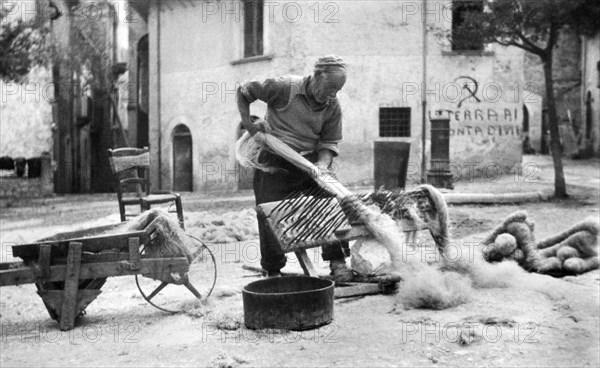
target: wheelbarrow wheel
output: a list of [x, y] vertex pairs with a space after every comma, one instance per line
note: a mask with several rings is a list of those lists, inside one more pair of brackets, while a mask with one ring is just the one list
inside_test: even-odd
[[135, 275], [136, 284], [143, 298], [151, 305], [160, 310], [170, 313], [178, 313], [185, 308], [186, 304], [198, 300], [204, 300], [210, 296], [215, 286], [217, 277], [216, 260], [211, 250], [201, 241], [195, 237], [188, 234], [189, 237], [193, 239], [196, 246], [193, 250], [193, 258], [188, 271], [185, 275], [180, 275], [181, 279], [176, 282], [168, 282]]

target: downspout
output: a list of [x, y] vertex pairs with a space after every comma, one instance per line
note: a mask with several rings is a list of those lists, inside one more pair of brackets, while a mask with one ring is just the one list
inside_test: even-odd
[[68, 193], [73, 193], [76, 186], [76, 159], [77, 161], [75, 146], [75, 121], [76, 119], [74, 115], [75, 93], [74, 89], [75, 87], [74, 69], [73, 44], [74, 23], [75, 17], [73, 7], [69, 6], [69, 16], [68, 39], [67, 43], [69, 51], [69, 60], [68, 65], [69, 79], [69, 96], [68, 94], [69, 102], [69, 128], [70, 150], [70, 157], [71, 161], [69, 166], [70, 176], [70, 181], [68, 184], [69, 188]]
[[586, 98], [587, 82], [586, 84], [587, 72], [586, 68], [587, 64], [586, 60], [587, 58], [587, 52], [586, 41], [584, 36], [580, 36], [581, 44], [581, 62], [582, 60], [581, 67], [582, 82], [581, 95], [581, 121], [586, 122]]
[[161, 191], [163, 189], [162, 182], [162, 138], [161, 115], [161, 55], [160, 51], [161, 29], [161, 20], [160, 16], [161, 12], [161, 2], [160, 0], [156, 3], [158, 4], [157, 15], [157, 105], [158, 103], [157, 110], [158, 136], [158, 166], [159, 170], [158, 175], [158, 186]]
[[422, 157], [421, 164], [421, 183], [426, 183], [426, 138], [427, 134], [426, 130], [427, 124], [426, 118], [427, 102], [426, 94], [427, 72], [426, 65], [427, 67], [427, 30], [426, 7], [427, 1], [423, 0], [422, 5], [423, 5], [422, 12], [422, 37], [423, 41], [422, 46], [422, 64], [423, 76], [421, 88], [422, 121], [421, 142], [422, 148], [421, 153]]

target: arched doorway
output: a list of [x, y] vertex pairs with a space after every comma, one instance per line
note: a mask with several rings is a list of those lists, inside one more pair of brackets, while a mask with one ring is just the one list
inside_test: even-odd
[[193, 156], [192, 137], [189, 128], [181, 123], [173, 131], [173, 190], [178, 191], [193, 191], [193, 165], [192, 160]]
[[522, 106], [523, 110], [522, 133], [522, 142], [523, 154], [534, 154], [535, 152], [532, 146], [530, 138], [530, 122], [529, 111], [525, 105]]

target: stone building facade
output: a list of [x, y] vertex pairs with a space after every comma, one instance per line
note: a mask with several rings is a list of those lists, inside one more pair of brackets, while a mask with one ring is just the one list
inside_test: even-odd
[[583, 137], [583, 143], [585, 154], [592, 154], [597, 157], [600, 156], [600, 32], [592, 36], [586, 36], [582, 38], [582, 75], [581, 102], [582, 120], [581, 133]]
[[126, 15], [117, 1], [98, 2], [91, 0], [55, 0], [37, 2], [47, 8], [51, 4], [60, 11], [60, 16], [51, 21], [51, 33], [58, 55], [55, 55], [52, 77], [54, 90], [53, 109], [54, 128], [53, 133], [53, 157], [56, 163], [55, 178], [55, 189], [57, 193], [111, 192], [114, 188], [107, 149], [130, 145], [126, 138], [127, 121], [120, 108], [120, 93], [123, 82], [121, 76], [127, 70], [123, 58], [127, 53], [122, 51], [117, 34], [118, 26], [125, 24]]
[[[537, 94], [524, 91], [524, 55], [519, 49], [488, 45], [457, 50], [440, 35], [451, 30], [456, 17], [450, 1], [414, 1], [274, 2], [225, 0], [221, 1], [130, 1], [138, 16], [130, 26], [130, 53], [129, 74], [132, 81], [138, 81], [137, 101], [130, 102], [129, 125], [130, 141], [142, 146], [149, 144], [152, 158], [153, 184], [155, 188], [183, 190], [230, 190], [247, 187], [251, 177], [236, 165], [233, 146], [240, 133], [240, 121], [235, 99], [235, 89], [242, 81], [286, 74], [308, 75], [318, 56], [335, 53], [348, 62], [348, 81], [338, 96], [342, 107], [344, 129], [337, 169], [340, 180], [349, 185], [368, 185], [373, 183], [374, 161], [393, 157], [374, 157], [374, 147], [379, 141], [411, 143], [408, 170], [409, 182], [418, 182], [422, 176], [422, 156], [428, 165], [430, 148], [429, 117], [442, 108], [451, 118], [451, 161], [456, 164], [453, 170], [461, 170], [465, 160], [477, 174], [490, 163], [507, 173], [521, 162], [521, 143], [524, 126], [523, 117], [527, 115], [529, 132], [540, 138], [541, 98]], [[254, 103], [251, 112], [260, 117], [265, 111], [265, 104]], [[455, 111], [469, 108], [471, 116]], [[532, 138], [532, 143], [539, 144], [539, 138]], [[147, 141], [144, 122], [147, 117]]]
[[[584, 157], [600, 154], [600, 112], [598, 70], [600, 59], [600, 38], [598, 34], [590, 36], [581, 36], [565, 30], [561, 34], [554, 51], [553, 69], [555, 98], [563, 148], [565, 156], [576, 157]], [[525, 53], [525, 78], [533, 89], [542, 95], [545, 95], [545, 84], [542, 65], [538, 57], [532, 54]], [[535, 147], [538, 152], [549, 153], [549, 134], [548, 119], [545, 115], [542, 124], [542, 143], [539, 148]]]
[[[44, 196], [53, 194], [53, 179], [51, 167], [51, 154], [53, 145], [52, 134], [53, 125], [52, 112], [53, 91], [51, 71], [43, 67], [36, 66], [30, 70], [25, 78], [21, 81], [10, 81], [0, 80], [0, 160], [2, 164], [0, 168], [0, 207], [4, 206], [5, 201], [9, 202], [17, 198]], [[1, 24], [20, 21], [40, 21], [40, 12], [34, 0], [23, 0], [18, 2], [12, 2], [2, 5], [7, 12], [6, 17], [1, 20]]]

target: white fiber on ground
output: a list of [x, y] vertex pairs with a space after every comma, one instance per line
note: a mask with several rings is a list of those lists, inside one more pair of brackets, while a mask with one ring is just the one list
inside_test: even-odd
[[434, 267], [426, 266], [421, 269], [417, 270], [414, 274], [406, 275], [400, 286], [397, 296], [397, 301], [406, 309], [411, 309], [422, 308], [439, 310], [454, 307], [468, 301], [472, 292], [471, 281], [469, 278], [454, 272], [442, 272]]
[[345, 198], [341, 205], [352, 211], [356, 211], [357, 216], [361, 219], [365, 226], [379, 243], [386, 248], [390, 256], [393, 272], [401, 275], [402, 279], [398, 294], [398, 302], [406, 309], [418, 308], [441, 309], [453, 307], [461, 304], [468, 300], [471, 292], [471, 280], [455, 272], [442, 272], [436, 267], [431, 266], [422, 258], [420, 253], [409, 252], [408, 248], [409, 244], [405, 240], [404, 234], [398, 227], [396, 222], [389, 216], [364, 205], [359, 201], [349, 198]]
[[395, 272], [400, 273], [403, 279], [399, 288], [398, 301], [405, 309], [418, 308], [441, 309], [457, 306], [467, 301], [473, 292], [472, 287], [479, 288], [502, 288], [514, 285], [518, 277], [526, 272], [514, 262], [510, 261], [494, 264], [487, 263], [482, 257], [479, 251], [472, 249], [462, 249], [458, 258], [446, 253], [455, 248], [445, 248], [441, 258], [441, 264], [430, 265], [425, 261], [420, 253], [409, 252], [404, 238], [404, 234], [390, 217], [362, 205], [359, 210], [366, 226], [378, 242], [388, 250], [392, 263], [392, 267]]
[[186, 231], [204, 242], [208, 242], [229, 243], [248, 240], [258, 239], [258, 225], [255, 209], [248, 209], [237, 212], [229, 212], [218, 215], [210, 212], [186, 212], [185, 217]]
[[404, 240], [404, 234], [399, 230], [395, 221], [385, 214], [379, 213], [363, 206], [361, 210], [365, 225], [379, 242], [389, 251], [392, 264], [392, 268], [401, 275], [403, 279], [400, 285], [398, 299], [405, 309], [419, 308], [442, 309], [453, 307], [468, 301], [471, 291], [471, 280], [455, 272], [443, 272], [423, 261], [421, 255], [408, 252], [408, 245]]
[[441, 268], [422, 262], [420, 268], [415, 270], [413, 264], [410, 271], [401, 271], [403, 279], [400, 285], [398, 295], [398, 302], [406, 309], [416, 308], [437, 309], [444, 309], [459, 305], [469, 300], [474, 291], [473, 288], [504, 288], [516, 285], [519, 278], [525, 276], [526, 272], [514, 262], [510, 261], [494, 264], [487, 263], [481, 257], [476, 257], [471, 261], [466, 257], [453, 261], [442, 261]]
[[[475, 288], [504, 288], [509, 287], [515, 284], [519, 277], [523, 277], [526, 273], [518, 264], [513, 261], [506, 261], [492, 264], [485, 261], [478, 251], [470, 256], [462, 256], [455, 260], [444, 260], [442, 269], [457, 272], [470, 278]], [[462, 254], [469, 254], [466, 249]]]

